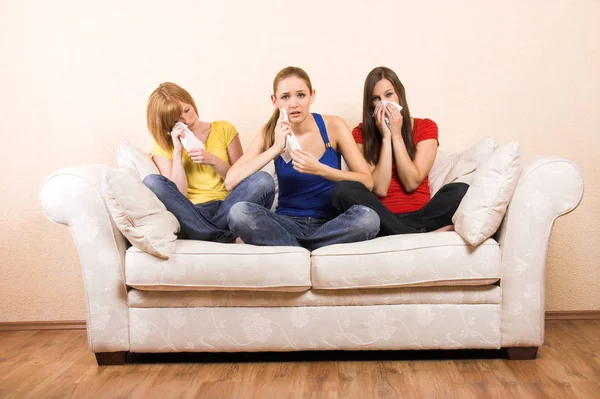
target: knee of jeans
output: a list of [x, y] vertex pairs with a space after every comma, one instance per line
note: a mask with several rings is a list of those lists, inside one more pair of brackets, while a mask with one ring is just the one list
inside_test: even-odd
[[235, 231], [235, 229], [241, 226], [251, 224], [252, 220], [250, 213], [250, 209], [252, 204], [248, 202], [238, 202], [231, 207], [228, 213], [227, 217], [229, 228]]
[[159, 174], [148, 174], [143, 180], [143, 184], [147, 187], [152, 191], [155, 192], [164, 184], [166, 177], [163, 176]]
[[258, 191], [266, 193], [275, 191], [275, 185], [273, 177], [268, 173], [264, 171], [258, 171], [251, 176], [251, 183], [254, 188]]
[[373, 238], [379, 231], [380, 227], [380, 219], [376, 212], [370, 208], [362, 205], [355, 205], [350, 208], [355, 210], [357, 213], [357, 229], [364, 231]]

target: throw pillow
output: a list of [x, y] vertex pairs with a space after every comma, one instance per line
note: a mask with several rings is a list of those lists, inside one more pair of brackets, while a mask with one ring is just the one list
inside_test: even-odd
[[456, 153], [448, 153], [438, 149], [434, 163], [429, 173], [428, 178], [429, 185], [430, 191], [430, 195], [432, 198], [443, 185], [444, 180], [448, 173], [450, 169], [456, 162], [460, 154]]
[[142, 181], [148, 174], [161, 174], [152, 160], [149, 154], [142, 151], [134, 145], [126, 141], [119, 143], [117, 150], [117, 163], [119, 167], [134, 169], [139, 175]]
[[463, 176], [476, 170], [480, 162], [495, 150], [497, 146], [493, 138], [489, 137], [485, 137], [480, 141], [461, 153], [450, 168], [444, 179], [442, 186], [455, 181], [462, 176]]
[[484, 159], [475, 171], [469, 188], [452, 219], [457, 233], [469, 243], [474, 246], [479, 244], [494, 234], [500, 226], [516, 186], [520, 173], [519, 143], [515, 141], [501, 147]]
[[108, 168], [103, 171], [102, 182], [102, 194], [112, 217], [116, 225], [125, 237], [136, 247], [148, 253], [167, 260], [173, 251], [177, 233], [181, 227], [173, 214], [167, 211], [163, 203], [156, 197], [154, 193], [143, 184], [136, 172], [129, 169], [116, 169]]

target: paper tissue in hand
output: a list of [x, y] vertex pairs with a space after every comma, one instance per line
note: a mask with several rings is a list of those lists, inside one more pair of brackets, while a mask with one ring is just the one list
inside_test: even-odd
[[[302, 149], [296, 137], [292, 131], [292, 134], [287, 136], [286, 142], [286, 146], [284, 151], [281, 155], [282, 159], [288, 164], [291, 159], [291, 151], [296, 150], [300, 150]], [[289, 123], [289, 119], [285, 107], [280, 109], [281, 116], [284, 121]]]
[[183, 129], [184, 133], [184, 137], [181, 137], [181, 142], [186, 151], [193, 149], [199, 148], [204, 150], [205, 146], [204, 145], [185, 124], [181, 122], [177, 122], [175, 126], [179, 126]]
[[[400, 111], [402, 110], [402, 106], [397, 103], [392, 101], [382, 100], [376, 106], [372, 116], [376, 116], [375, 115], [381, 106], [391, 105], [395, 107]], [[384, 118], [384, 120], [388, 129], [392, 127], [391, 126], [388, 118]]]

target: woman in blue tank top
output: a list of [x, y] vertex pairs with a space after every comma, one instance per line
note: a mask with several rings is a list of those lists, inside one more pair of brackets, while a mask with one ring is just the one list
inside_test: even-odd
[[[301, 246], [311, 250], [331, 244], [355, 242], [374, 238], [379, 230], [380, 221], [376, 213], [363, 205], [352, 206], [339, 216], [331, 204], [334, 183], [344, 180], [359, 182], [372, 189], [373, 181], [366, 162], [362, 156], [345, 121], [339, 117], [310, 113], [310, 106], [314, 101], [315, 94], [308, 76], [304, 70], [296, 67], [287, 67], [280, 71], [274, 79], [272, 100], [275, 110], [270, 120], [253, 140], [245, 154], [229, 169], [225, 181], [226, 189], [231, 190], [245, 178], [261, 169], [270, 161], [274, 160], [279, 186], [278, 206], [275, 212], [257, 204], [246, 202], [237, 203], [231, 209], [228, 216], [229, 227], [244, 243], [258, 245]], [[286, 143], [289, 137], [295, 137], [303, 150], [286, 151]], [[341, 171], [341, 154], [351, 170]], [[289, 121], [285, 120], [280, 109], [286, 109]]]

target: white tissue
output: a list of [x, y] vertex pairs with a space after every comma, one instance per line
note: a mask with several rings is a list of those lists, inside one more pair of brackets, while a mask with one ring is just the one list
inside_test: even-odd
[[175, 126], [181, 126], [184, 131], [184, 136], [181, 137], [181, 142], [186, 151], [193, 149], [199, 148], [204, 150], [205, 146], [204, 145], [185, 124], [181, 122], [177, 122]]
[[[291, 151], [296, 150], [302, 150], [298, 140], [292, 131], [292, 134], [287, 136], [286, 141], [286, 146], [283, 153], [281, 155], [282, 159], [288, 164], [291, 159]], [[289, 123], [289, 119], [285, 108], [280, 108], [280, 112], [284, 121]]]
[[[381, 106], [391, 105], [395, 106], [400, 112], [402, 110], [402, 106], [397, 103], [392, 101], [382, 100], [376, 105], [376, 106], [372, 116], [375, 116], [376, 113]], [[388, 129], [392, 127], [391, 126], [388, 118], [384, 118], [384, 120]]]

